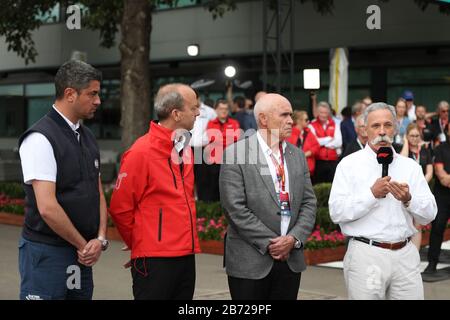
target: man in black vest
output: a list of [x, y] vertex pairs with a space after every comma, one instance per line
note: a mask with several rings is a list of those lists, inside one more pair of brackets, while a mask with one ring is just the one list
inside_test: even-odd
[[22, 135], [19, 140], [19, 146], [26, 198], [26, 206], [25, 221], [19, 245], [19, 269], [21, 277], [21, 285], [20, 298], [28, 300], [53, 299], [92, 299], [93, 289], [92, 267], [98, 260], [102, 250], [107, 248], [108, 242], [105, 238], [107, 217], [106, 204], [99, 175], [100, 163], [99, 150], [94, 136], [91, 131], [79, 122], [83, 119], [91, 119], [100, 104], [100, 91], [101, 73], [90, 65], [80, 61], [69, 61], [61, 66], [55, 77], [56, 100], [49, 112]]

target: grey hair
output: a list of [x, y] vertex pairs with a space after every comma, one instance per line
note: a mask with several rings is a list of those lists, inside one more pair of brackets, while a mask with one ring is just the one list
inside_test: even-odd
[[157, 94], [155, 98], [154, 107], [159, 120], [163, 120], [168, 118], [174, 109], [182, 110], [184, 105], [184, 98], [178, 90], [179, 86], [186, 86], [183, 84], [171, 84], [163, 86], [159, 89]]
[[364, 115], [364, 124], [367, 125], [368, 114], [377, 110], [389, 110], [393, 117], [393, 123], [396, 130], [397, 130], [397, 125], [395, 108], [391, 105], [381, 102], [375, 102], [377, 103], [373, 103], [366, 108], [363, 115]]
[[438, 112], [441, 108], [448, 107], [449, 107], [449, 103], [447, 101], [443, 100], [439, 102], [438, 105]]
[[352, 113], [352, 115], [356, 114], [358, 112], [362, 111], [363, 107], [363, 103], [359, 101], [353, 104], [351, 109]]
[[330, 113], [331, 113], [331, 108], [329, 103], [325, 101], [322, 101], [317, 104], [317, 108], [322, 107], [327, 108]]
[[64, 63], [58, 70], [55, 77], [55, 84], [56, 98], [61, 100], [64, 96], [65, 89], [70, 88], [74, 88], [79, 94], [82, 89], [88, 88], [91, 81], [102, 81], [102, 73], [89, 64], [82, 61], [76, 60], [71, 60]]

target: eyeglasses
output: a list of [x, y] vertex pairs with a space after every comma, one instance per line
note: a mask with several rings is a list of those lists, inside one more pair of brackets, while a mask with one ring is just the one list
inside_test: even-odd
[[448, 110], [440, 110], [440, 113], [447, 113], [450, 111]]
[[410, 138], [418, 138], [421, 136], [419, 135], [409, 135]]

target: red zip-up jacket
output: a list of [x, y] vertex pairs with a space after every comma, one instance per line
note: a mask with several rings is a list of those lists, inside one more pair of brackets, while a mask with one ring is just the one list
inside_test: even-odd
[[120, 170], [111, 201], [110, 214], [124, 241], [131, 250], [131, 258], [148, 257], [174, 257], [192, 254], [200, 252], [196, 224], [196, 211], [194, 195], [194, 180], [192, 151], [188, 146], [183, 152], [183, 164], [180, 164], [178, 154], [173, 146], [172, 131], [151, 121], [149, 132], [137, 140], [130, 149], [125, 152], [122, 158]]

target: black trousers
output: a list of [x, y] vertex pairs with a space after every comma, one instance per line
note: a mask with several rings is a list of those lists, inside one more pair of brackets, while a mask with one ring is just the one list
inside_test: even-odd
[[296, 300], [300, 285], [301, 273], [293, 273], [287, 264], [287, 262], [275, 261], [271, 271], [265, 278], [257, 280], [237, 278], [228, 276], [228, 283], [232, 300]]
[[188, 256], [168, 258], [140, 258], [132, 260], [132, 265], [131, 270], [133, 282], [133, 295], [136, 300], [192, 300], [194, 294], [196, 274], [195, 267], [195, 255], [188, 255]]
[[432, 226], [430, 236], [430, 243], [428, 253], [428, 262], [439, 262], [439, 258], [441, 250], [441, 246], [443, 239], [443, 237], [450, 214], [450, 196], [447, 194], [440, 194], [436, 193], [435, 196], [438, 209], [437, 215], [435, 219], [432, 223]]
[[203, 156], [203, 152], [204, 148], [193, 148], [195, 162], [194, 166], [195, 186], [196, 186], [197, 198], [198, 200], [206, 202], [210, 202], [211, 197], [209, 184], [210, 184], [209, 170], [208, 166], [204, 161]]
[[312, 178], [312, 183], [314, 184], [327, 182], [331, 182], [333, 181], [338, 161], [332, 161], [316, 160], [316, 166], [314, 175]]

